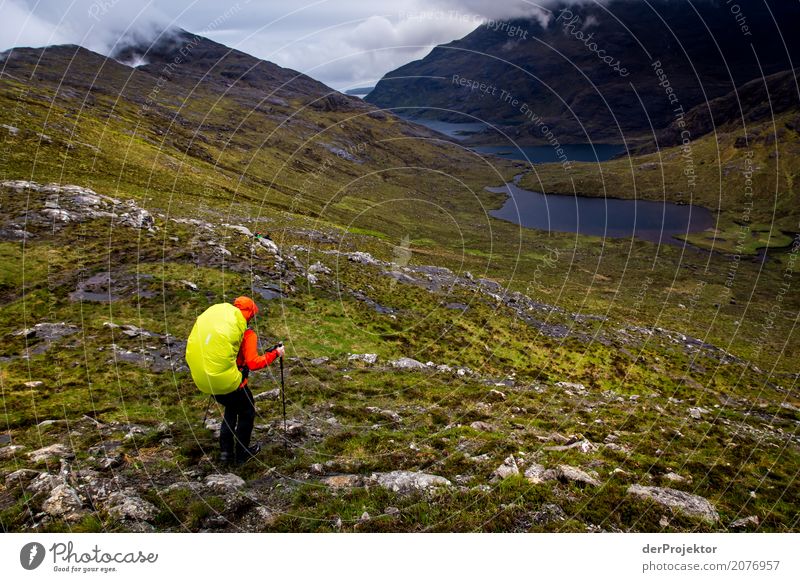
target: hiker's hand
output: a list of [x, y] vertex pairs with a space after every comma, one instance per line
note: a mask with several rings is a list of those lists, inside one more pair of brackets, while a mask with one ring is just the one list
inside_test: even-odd
[[277, 353], [277, 357], [283, 358], [282, 357], [284, 356], [285, 350], [284, 346], [281, 344], [276, 347], [274, 351]]

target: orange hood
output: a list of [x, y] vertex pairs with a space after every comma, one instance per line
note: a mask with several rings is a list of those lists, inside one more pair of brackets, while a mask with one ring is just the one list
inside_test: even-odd
[[245, 318], [249, 322], [252, 318], [252, 317], [258, 314], [259, 310], [256, 304], [251, 298], [245, 296], [241, 296], [236, 298], [233, 304], [236, 307], [240, 310]]

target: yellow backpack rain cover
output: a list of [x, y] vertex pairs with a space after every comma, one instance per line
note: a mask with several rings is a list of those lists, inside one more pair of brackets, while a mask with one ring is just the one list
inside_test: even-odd
[[202, 392], [214, 395], [229, 393], [237, 389], [242, 380], [242, 376], [236, 365], [236, 360], [243, 336], [247, 326], [247, 322], [239, 309], [230, 303], [220, 303], [210, 307], [198, 317], [188, 339], [185, 357], [195, 383]]

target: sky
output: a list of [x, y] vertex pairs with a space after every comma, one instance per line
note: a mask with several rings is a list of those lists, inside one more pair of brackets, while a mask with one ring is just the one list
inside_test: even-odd
[[423, 57], [435, 46], [464, 36], [489, 19], [499, 20], [522, 16], [547, 17], [552, 0], [240, 0], [234, 3], [215, 0], [18, 0], [0, 0], [0, 50], [21, 46], [42, 46], [67, 43], [78, 44], [102, 54], [109, 54], [128, 38], [150, 39], [167, 26], [177, 26], [285, 67], [301, 71], [339, 90], [373, 85], [386, 73], [406, 63]]

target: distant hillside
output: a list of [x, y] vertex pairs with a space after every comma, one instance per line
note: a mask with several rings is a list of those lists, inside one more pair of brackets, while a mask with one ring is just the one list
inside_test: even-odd
[[800, 3], [768, 0], [769, 11], [761, 0], [744, 0], [738, 3], [746, 20], [738, 22], [724, 1], [712, 1], [691, 3], [662, 0], [647, 3], [616, 0], [606, 4], [562, 5], [554, 8], [549, 23], [544, 27], [534, 19], [482, 25], [464, 38], [435, 48], [428, 56], [388, 73], [368, 96], [366, 101], [402, 114], [458, 122], [481, 120], [501, 125], [510, 138], [526, 144], [547, 141], [543, 127], [550, 128], [561, 143], [595, 141], [621, 142], [625, 138], [650, 134], [652, 127], [665, 127], [675, 119], [677, 106], [686, 111], [703, 102], [726, 94], [750, 80], [791, 68], [800, 58], [800, 38], [792, 32], [790, 23], [800, 22]]

